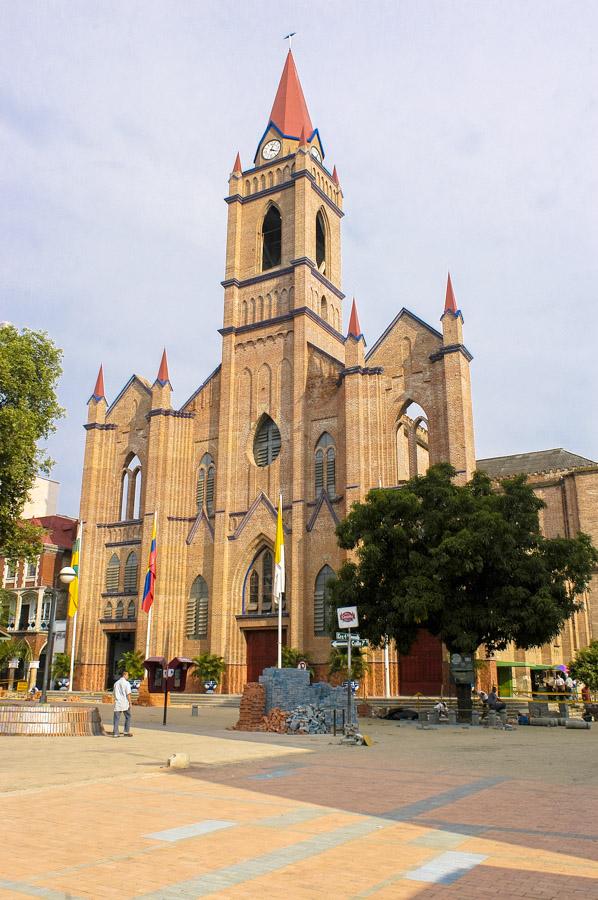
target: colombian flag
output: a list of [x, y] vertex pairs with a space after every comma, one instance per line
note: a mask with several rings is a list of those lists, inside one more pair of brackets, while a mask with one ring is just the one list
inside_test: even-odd
[[75, 577], [69, 586], [68, 591], [69, 600], [68, 607], [68, 616], [73, 618], [76, 614], [78, 609], [79, 567], [81, 547], [81, 538], [82, 526], [80, 522], [77, 531], [77, 536], [72, 548], [71, 566], [75, 572]]
[[147, 571], [144, 586], [142, 605], [142, 609], [149, 614], [154, 598], [154, 591], [156, 576], [157, 545], [156, 542], [156, 512], [154, 514], [150, 551]]

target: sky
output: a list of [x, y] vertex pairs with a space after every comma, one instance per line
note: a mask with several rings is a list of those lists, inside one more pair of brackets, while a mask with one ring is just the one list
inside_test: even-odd
[[448, 269], [464, 319], [464, 341], [474, 357], [471, 367], [477, 457], [562, 447], [598, 460], [597, 372], [598, 236], [598, 4], [594, 2], [493, 2], [375, 2], [277, 2], [273, 5], [179, 0], [53, 2], [0, 0], [0, 320], [48, 332], [65, 353], [59, 396], [66, 413], [48, 447], [56, 463], [51, 476], [61, 481], [60, 512], [78, 514], [87, 402], [103, 362], [109, 403], [134, 372], [154, 380], [166, 345], [175, 406], [181, 406], [220, 361], [227, 182], [238, 149], [247, 168], [266, 125], [286, 55], [285, 34], [294, 30], [293, 52], [314, 126], [320, 129], [329, 170], [336, 164], [344, 194], [343, 277], [345, 330], [353, 295], [369, 347], [403, 306], [438, 329]]

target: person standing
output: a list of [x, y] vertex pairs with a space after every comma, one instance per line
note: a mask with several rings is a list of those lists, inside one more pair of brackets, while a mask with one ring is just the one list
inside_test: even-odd
[[131, 721], [130, 704], [131, 687], [128, 680], [128, 672], [124, 670], [121, 676], [115, 683], [113, 688], [114, 696], [113, 737], [119, 737], [119, 726], [121, 713], [124, 713], [124, 736], [131, 737], [130, 728]]

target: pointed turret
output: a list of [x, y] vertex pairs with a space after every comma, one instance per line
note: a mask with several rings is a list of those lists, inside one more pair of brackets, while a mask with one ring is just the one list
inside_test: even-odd
[[90, 399], [97, 401], [101, 399], [105, 399], [104, 377], [103, 374], [103, 364], [101, 364], [98, 373], [95, 386], [92, 395]]
[[458, 311], [458, 309], [454, 293], [451, 279], [450, 272], [448, 274], [447, 283], [445, 303], [444, 312], [450, 312], [456, 315]]
[[307, 149], [308, 141], [305, 127], [303, 124], [301, 131], [299, 141], [299, 148], [303, 148]]
[[353, 298], [348, 331], [348, 336], [358, 339], [363, 336], [360, 325], [357, 310], [355, 298]]
[[236, 175], [242, 175], [242, 168], [241, 164], [240, 155], [238, 151], [237, 153], [235, 161], [232, 172]]
[[103, 365], [100, 365], [95, 385], [93, 392], [88, 401], [88, 423], [104, 424], [106, 415], [107, 403], [105, 396]]
[[457, 305], [452, 283], [450, 272], [448, 275], [444, 311], [441, 318], [443, 334], [443, 341], [445, 345], [461, 344], [463, 340], [463, 334], [462, 330], [463, 320], [462, 314]]
[[152, 386], [152, 409], [169, 409], [171, 406], [171, 398], [172, 386], [169, 377], [166, 349], [164, 348], [158, 373], [156, 380]]
[[353, 299], [347, 337], [345, 343], [345, 366], [348, 368], [359, 367], [363, 367], [365, 363], [365, 340], [360, 326], [355, 297]]
[[270, 116], [270, 121], [274, 123], [283, 135], [297, 138], [305, 128], [308, 137], [310, 138], [314, 130], [305, 99], [291, 50], [289, 50]]
[[166, 350], [164, 347], [156, 382], [162, 387], [165, 385], [170, 383]]
[[333, 169], [332, 179], [334, 183], [338, 186], [339, 184], [339, 180], [337, 170], [335, 165]]

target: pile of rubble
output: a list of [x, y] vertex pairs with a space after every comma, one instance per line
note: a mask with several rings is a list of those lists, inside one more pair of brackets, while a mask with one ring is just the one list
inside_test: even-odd
[[267, 715], [263, 716], [260, 724], [257, 730], [272, 733], [283, 734], [287, 732], [287, 721], [289, 713], [278, 708], [274, 708]]
[[254, 731], [261, 730], [262, 721], [264, 717], [265, 709], [265, 689], [261, 684], [255, 683], [249, 683], [245, 685], [240, 704], [240, 713], [238, 722], [234, 727], [235, 730], [247, 731]]
[[300, 706], [293, 710], [288, 717], [286, 722], [289, 733], [306, 734], [326, 734], [328, 730], [326, 723], [326, 718], [324, 710], [319, 707], [310, 704], [305, 706]]

